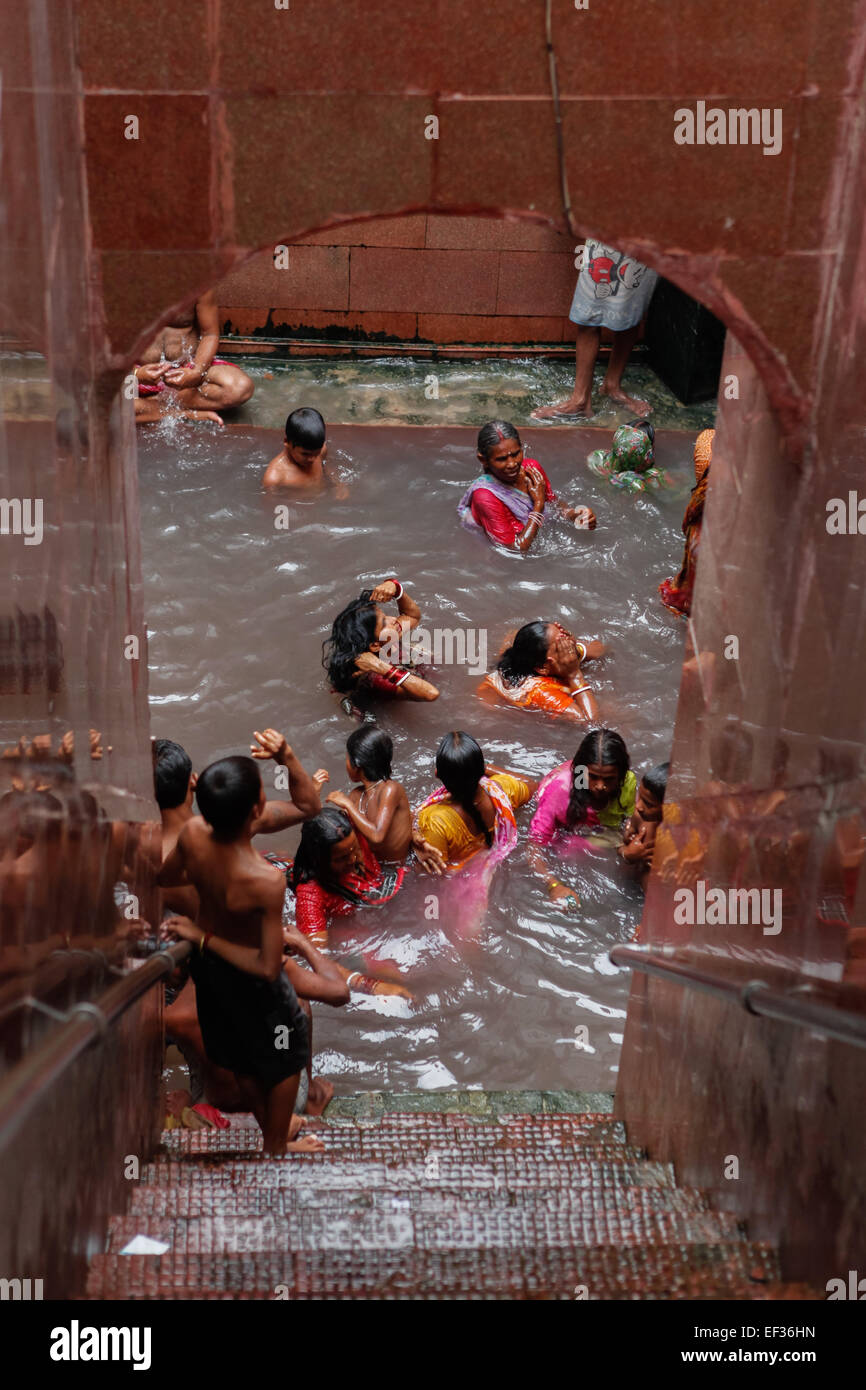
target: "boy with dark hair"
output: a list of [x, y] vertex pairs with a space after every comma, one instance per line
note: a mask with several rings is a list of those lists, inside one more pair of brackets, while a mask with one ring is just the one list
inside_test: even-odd
[[327, 451], [325, 422], [318, 411], [310, 407], [303, 407], [291, 412], [286, 421], [284, 442], [281, 451], [269, 463], [263, 478], [263, 488], [288, 487], [297, 489], [320, 490], [330, 482], [324, 466]]
[[251, 836], [265, 809], [265, 796], [258, 768], [250, 757], [234, 756], [212, 763], [199, 777], [195, 793], [203, 816], [190, 818], [158, 877], [162, 887], [186, 881], [198, 891], [198, 924], [185, 917], [174, 917], [165, 924], [195, 946], [190, 962], [205, 1053], [212, 1063], [232, 1072], [261, 1128], [267, 1154], [321, 1149], [317, 1139], [293, 1139], [300, 1122], [293, 1115], [300, 1076], [310, 1059], [309, 1026], [289, 976], [302, 975], [306, 996], [332, 1003], [345, 1003], [349, 995], [339, 970], [296, 933], [291, 933], [291, 944], [312, 968], [312, 974], [283, 959], [284, 930], [282, 920], [285, 878], [252, 847]]
[[656, 835], [663, 816], [663, 806], [670, 763], [666, 762], [650, 769], [642, 776], [637, 792], [634, 812], [622, 829], [623, 843], [618, 849], [619, 855], [636, 873], [642, 881], [651, 869]]

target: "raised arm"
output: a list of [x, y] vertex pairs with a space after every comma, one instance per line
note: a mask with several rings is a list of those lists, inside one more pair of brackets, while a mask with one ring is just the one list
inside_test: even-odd
[[311, 818], [322, 809], [318, 788], [312, 776], [305, 770], [284, 736], [274, 729], [267, 729], [263, 732], [254, 731], [255, 743], [251, 745], [251, 755], [258, 760], [273, 759], [277, 764], [286, 768], [289, 776], [289, 790], [290, 798], [288, 802], [276, 801], [266, 803], [264, 813], [253, 825], [251, 834], [273, 833]]

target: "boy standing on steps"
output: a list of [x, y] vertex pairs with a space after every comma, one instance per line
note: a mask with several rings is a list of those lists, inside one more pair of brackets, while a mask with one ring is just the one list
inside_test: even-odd
[[[233, 1072], [262, 1130], [264, 1151], [269, 1154], [318, 1151], [324, 1146], [312, 1136], [295, 1139], [301, 1121], [292, 1115], [301, 1075], [310, 1058], [308, 1022], [284, 969], [282, 912], [285, 889], [284, 877], [253, 848], [250, 835], [266, 804], [259, 769], [251, 758], [234, 755], [211, 764], [199, 777], [195, 792], [202, 815], [186, 822], [159, 876], [161, 887], [186, 882], [196, 887], [200, 902], [198, 925], [185, 917], [172, 918], [165, 924], [194, 946], [190, 967], [196, 989], [197, 1011], [206, 1053], [212, 1063]], [[335, 966], [317, 953], [312, 968], [322, 979], [324, 994], [344, 986]]]

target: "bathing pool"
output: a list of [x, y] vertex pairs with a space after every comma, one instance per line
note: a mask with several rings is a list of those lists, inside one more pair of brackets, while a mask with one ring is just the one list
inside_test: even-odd
[[[337, 612], [363, 588], [396, 573], [417, 599], [425, 629], [467, 630], [493, 663], [505, 635], [532, 618], [562, 621], [579, 636], [601, 637], [611, 652], [592, 672], [603, 720], [624, 734], [636, 772], [669, 756], [685, 628], [660, 605], [656, 584], [680, 566], [683, 503], [692, 483], [692, 433], [659, 432], [655, 451], [672, 482], [662, 493], [623, 495], [585, 469], [587, 450], [610, 441], [610, 432], [560, 428], [523, 431], [526, 453], [541, 460], [561, 497], [593, 506], [599, 527], [591, 534], [556, 524], [526, 558], [504, 555], [460, 528], [454, 508], [477, 468], [471, 429], [344, 426], [329, 429], [329, 458], [347, 481], [349, 498], [298, 499], [261, 492], [261, 472], [282, 441], [279, 432], [248, 427], [191, 426], [169, 422], [139, 430], [139, 463], [153, 734], [183, 743], [198, 770], [216, 757], [248, 750], [253, 730], [273, 726], [285, 732], [308, 769], [329, 768], [331, 789], [346, 788], [344, 742], [356, 725], [329, 690], [321, 664], [321, 645]], [[438, 881], [414, 875], [392, 904], [360, 910], [335, 938], [346, 955], [362, 950], [399, 962], [416, 1002], [355, 996], [345, 1009], [314, 1008], [316, 1071], [351, 1090], [459, 1087], [613, 1090], [630, 978], [607, 960], [610, 946], [631, 939], [643, 900], [610, 852], [556, 865], [557, 875], [578, 888], [584, 905], [575, 917], [553, 910], [524, 860], [529, 815], [522, 811], [519, 849], [496, 871], [484, 921], [468, 931], [444, 894], [438, 921], [429, 901]], [[436, 703], [380, 703], [379, 722], [395, 740], [394, 768], [415, 807], [433, 788], [433, 753], [443, 732], [463, 728], [477, 737], [490, 761], [538, 777], [574, 754], [581, 730], [540, 714], [490, 707], [475, 694], [480, 678], [464, 664], [445, 664], [430, 675], [442, 692]], [[263, 849], [293, 849], [297, 832], [258, 840]], [[276, 529], [275, 506], [288, 504], [288, 529]], [[262, 763], [267, 788], [273, 787], [274, 764]]]

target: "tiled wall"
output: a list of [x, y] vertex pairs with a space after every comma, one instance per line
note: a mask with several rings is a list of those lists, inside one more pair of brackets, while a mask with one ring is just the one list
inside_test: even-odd
[[273, 249], [264, 251], [227, 276], [216, 288], [223, 332], [245, 336], [421, 341], [442, 344], [478, 343], [570, 344], [576, 331], [567, 317], [576, 278], [574, 242], [566, 233], [526, 220], [419, 214], [370, 220], [301, 238], [288, 249], [287, 264], [277, 269]]

